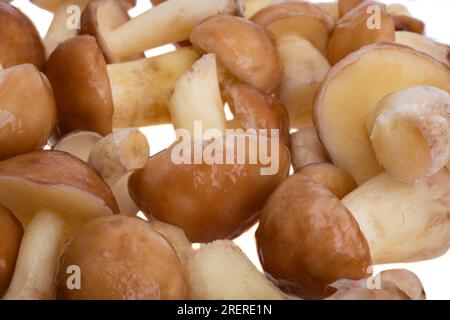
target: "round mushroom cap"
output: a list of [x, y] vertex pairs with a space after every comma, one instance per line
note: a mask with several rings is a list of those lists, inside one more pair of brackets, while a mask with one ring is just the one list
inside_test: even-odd
[[256, 238], [259, 256], [263, 268], [277, 285], [287, 293], [306, 299], [318, 299], [332, 294], [334, 289], [326, 286], [340, 279], [348, 279], [357, 280], [367, 277], [371, 260], [369, 246], [356, 221], [347, 208], [329, 191], [311, 179], [300, 174], [295, 174], [285, 179], [267, 201], [262, 211], [259, 226], [256, 232]]
[[39, 34], [31, 20], [18, 9], [9, 4], [0, 2], [0, 64], [5, 68], [16, 65], [30, 63], [41, 69], [45, 62], [45, 50]]
[[3, 296], [9, 285], [12, 278], [21, 241], [23, 234], [23, 228], [20, 222], [9, 209], [0, 204], [0, 298]]
[[275, 91], [280, 83], [282, 75], [282, 69], [273, 35], [266, 28], [246, 19], [234, 16], [224, 15], [216, 15], [206, 19], [198, 24], [191, 33], [190, 41], [197, 47], [204, 51], [215, 54], [218, 61], [239, 80], [265, 93], [271, 93]]
[[67, 153], [58, 151], [37, 151], [8, 159], [0, 162], [0, 202], [13, 211], [25, 227], [36, 212], [49, 212], [57, 214], [66, 219], [66, 234], [70, 234], [74, 229], [87, 220], [104, 215], [110, 215], [118, 212], [117, 204], [111, 191], [95, 171], [84, 162]]
[[[129, 179], [129, 190], [132, 198], [138, 206], [146, 215], [182, 228], [191, 242], [205, 242], [221, 239], [232, 239], [238, 236], [255, 223], [262, 207], [267, 198], [287, 175], [290, 167], [290, 155], [286, 146], [270, 138], [267, 147], [273, 154], [272, 164], [275, 172], [265, 175], [262, 169], [270, 169], [270, 164], [263, 165], [259, 158], [252, 165], [249, 160], [250, 153], [249, 146], [262, 141], [255, 135], [230, 135], [209, 141], [200, 141], [189, 144], [178, 144], [150, 158], [144, 168], [136, 171]], [[178, 153], [195, 153], [195, 158], [202, 157], [197, 150], [204, 150], [203, 155], [208, 155], [208, 151], [216, 150], [219, 155], [223, 148], [222, 164], [206, 157], [196, 163], [180, 163], [176, 158]], [[241, 151], [247, 161], [240, 161], [238, 157]], [[224, 158], [233, 160], [225, 163]], [[278, 147], [278, 158], [276, 154], [276, 147]], [[269, 142], [277, 146], [272, 147]], [[242, 150], [235, 153], [235, 149]]]
[[55, 125], [57, 112], [52, 90], [47, 78], [44, 74], [40, 73], [38, 69], [30, 63], [11, 67], [0, 72], [0, 160], [38, 149], [45, 145], [50, 136]]
[[253, 129], [267, 129], [269, 137], [272, 129], [278, 130], [278, 136], [280, 140], [288, 146], [290, 140], [289, 131], [290, 125], [288, 113], [281, 101], [274, 97], [261, 94], [259, 91], [245, 84], [233, 84], [226, 86], [224, 92], [225, 98], [229, 104], [234, 116], [238, 123], [244, 130]]
[[[167, 240], [147, 222], [139, 218], [122, 215], [103, 217], [88, 222], [75, 232], [73, 236], [66, 246], [59, 262], [56, 280], [57, 299], [80, 300], [102, 299], [123, 300], [163, 300], [186, 299], [187, 295], [187, 288], [181, 264], [174, 250]], [[68, 277], [67, 268], [74, 265], [80, 267], [81, 277], [81, 289], [70, 290], [67, 286]]]
[[112, 119], [114, 110], [112, 98], [111, 88], [104, 58], [96, 42], [94, 37], [85, 35], [69, 39], [59, 45], [49, 57], [46, 68], [46, 73], [52, 85], [58, 110], [58, 128], [61, 135], [77, 129], [97, 132], [102, 135], [106, 135], [112, 132]]

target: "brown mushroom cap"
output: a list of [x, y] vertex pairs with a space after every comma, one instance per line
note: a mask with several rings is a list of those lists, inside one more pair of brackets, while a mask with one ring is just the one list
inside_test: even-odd
[[25, 227], [36, 212], [51, 212], [65, 217], [66, 222], [66, 229], [68, 233], [85, 220], [104, 215], [109, 215], [118, 212], [117, 204], [109, 188], [86, 163], [64, 152], [54, 151], [36, 151], [5, 160], [0, 163], [0, 201], [13, 211]]
[[45, 145], [51, 134], [56, 121], [56, 107], [51, 87], [46, 76], [41, 73], [34, 65], [28, 64], [25, 64], [11, 67], [0, 72], [0, 160], [24, 153], [36, 150]]
[[396, 15], [392, 17], [396, 31], [408, 31], [420, 34], [423, 34], [425, 29], [425, 24], [420, 20], [410, 16], [404, 15]]
[[[186, 299], [187, 289], [180, 261], [170, 243], [148, 223], [136, 217], [130, 217], [122, 215], [116, 215], [92, 220], [83, 225], [73, 236], [67, 245], [60, 259], [56, 282], [57, 298], [73, 300], [110, 299], [135, 300]], [[72, 265], [77, 265], [81, 271], [81, 290], [68, 290], [67, 285], [67, 268]]]
[[7, 289], [11, 280], [13, 274], [20, 245], [23, 234], [23, 228], [20, 222], [9, 209], [0, 204], [0, 299]]
[[[100, 48], [103, 53], [106, 60], [109, 63], [119, 62], [118, 58], [114, 56], [103, 36], [103, 33], [114, 29], [130, 20], [130, 18], [124, 5], [125, 4], [115, 0], [90, 0], [83, 13], [81, 19], [81, 25], [80, 34], [88, 34], [95, 37]], [[124, 59], [120, 59], [120, 61], [130, 61], [139, 59], [144, 57], [143, 53]]]
[[[182, 228], [192, 242], [205, 242], [220, 239], [231, 239], [238, 236], [254, 223], [265, 201], [277, 186], [288, 174], [290, 163], [290, 156], [287, 147], [283, 144], [279, 144], [279, 165], [278, 172], [273, 175], [261, 175], [260, 169], [264, 166], [259, 162], [250, 165], [248, 159], [244, 164], [238, 163], [235, 148], [222, 137], [212, 141], [201, 141], [188, 145], [187, 149], [195, 151], [200, 147], [213, 149], [223, 144], [225, 148], [225, 152], [233, 157], [233, 164], [209, 164], [204, 161], [200, 164], [177, 164], [172, 161], [171, 154], [174, 146], [150, 158], [144, 168], [137, 171], [130, 177], [129, 184], [130, 195], [137, 205], [147, 215]], [[246, 160], [249, 156], [249, 141], [254, 142], [259, 138], [254, 135], [233, 135], [235, 147], [245, 141]]]
[[9, 4], [0, 2], [0, 64], [5, 68], [16, 65], [30, 63], [41, 69], [45, 62], [45, 50], [39, 34], [31, 20], [18, 9]]
[[361, 279], [366, 277], [368, 268], [371, 264], [370, 251], [366, 240], [353, 216], [335, 196], [319, 184], [307, 177], [300, 174], [294, 174], [284, 180], [267, 201], [262, 211], [259, 226], [256, 233], [258, 251], [263, 269], [268, 273], [276, 284], [287, 293], [304, 298], [318, 299], [333, 293], [333, 289], [326, 286], [340, 279]]
[[342, 17], [347, 13], [360, 4], [366, 0], [338, 0], [338, 6], [340, 17]]
[[[338, 21], [329, 39], [327, 55], [329, 61], [332, 66], [350, 53], [372, 43], [383, 42], [395, 42], [395, 29], [392, 17], [387, 13], [386, 6], [375, 1], [367, 1], [354, 8]], [[378, 6], [380, 13], [380, 28], [375, 28], [369, 29], [367, 24], [373, 13], [367, 10], [369, 6]]]
[[329, 163], [315, 163], [302, 167], [294, 172], [307, 176], [316, 182], [320, 184], [333, 193], [338, 199], [342, 199], [346, 195], [355, 189], [357, 186], [356, 182], [351, 175], [344, 170]]
[[[257, 90], [247, 85], [241, 84], [232, 84], [225, 87], [224, 93], [225, 99], [229, 104], [235, 118], [239, 124], [244, 130], [253, 129], [279, 129], [279, 139], [289, 147], [290, 136], [289, 135], [289, 117], [287, 111], [282, 103], [276, 97], [264, 95]], [[270, 132], [266, 133], [270, 136]]]
[[191, 35], [190, 40], [194, 45], [207, 52], [216, 54], [216, 58], [235, 76], [244, 83], [248, 84], [265, 93], [271, 93], [275, 91], [281, 80], [282, 70], [273, 36], [264, 27], [245, 19], [238, 17], [226, 15], [217, 15], [206, 19], [195, 27]]
[[292, 1], [288, 1], [266, 6], [251, 17], [252, 21], [269, 29], [274, 34], [276, 38], [283, 35], [292, 33], [298, 35], [307, 40], [323, 53], [325, 53], [329, 35], [334, 26], [334, 20], [327, 12], [316, 4], [300, 1], [296, 2]]
[[106, 135], [112, 131], [112, 119], [114, 110], [112, 98], [111, 88], [104, 58], [96, 43], [95, 38], [91, 36], [85, 35], [72, 38], [60, 44], [49, 57], [47, 64], [46, 73], [53, 87], [58, 111], [58, 128], [62, 135], [74, 130], [80, 129], [97, 132], [102, 135]]

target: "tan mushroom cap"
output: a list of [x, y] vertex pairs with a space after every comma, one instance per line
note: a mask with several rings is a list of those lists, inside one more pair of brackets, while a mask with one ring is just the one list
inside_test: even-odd
[[[95, 37], [99, 46], [102, 51], [107, 62], [110, 63], [119, 62], [118, 58], [114, 56], [102, 34], [114, 29], [130, 20], [130, 18], [124, 5], [125, 4], [118, 1], [104, 0], [91, 0], [88, 4], [83, 12], [81, 19], [81, 25], [80, 34], [88, 34]], [[144, 53], [129, 57], [125, 59], [120, 59], [120, 61], [130, 61], [139, 59], [144, 57]]]
[[287, 293], [303, 298], [318, 299], [333, 293], [332, 288], [327, 288], [328, 285], [340, 279], [361, 279], [367, 277], [368, 268], [371, 264], [370, 251], [366, 240], [353, 216], [333, 194], [319, 184], [307, 177], [300, 174], [294, 174], [285, 179], [267, 201], [262, 211], [259, 226], [256, 232], [256, 237], [259, 256], [263, 268], [277, 285]]
[[9, 209], [0, 204], [0, 298], [2, 297], [7, 289], [12, 278], [20, 245], [24, 230], [20, 222]]
[[278, 135], [282, 142], [289, 146], [290, 137], [289, 134], [289, 128], [290, 126], [288, 113], [283, 104], [276, 97], [264, 95], [257, 90], [245, 84], [232, 84], [225, 87], [224, 94], [225, 98], [229, 105], [239, 126], [245, 130], [252, 129], [268, 129], [267, 133], [270, 138], [270, 130], [275, 129], [279, 130]]
[[338, 0], [338, 6], [340, 17], [342, 17], [347, 13], [353, 9], [355, 7], [359, 5], [366, 0]]
[[282, 74], [282, 70], [273, 36], [266, 28], [243, 18], [226, 15], [217, 15], [206, 19], [195, 27], [191, 34], [190, 41], [197, 47], [204, 51], [215, 54], [218, 61], [222, 64], [237, 78], [241, 81], [252, 86], [265, 93], [271, 93], [275, 91], [280, 83]]
[[[170, 243], [148, 223], [136, 217], [130, 217], [122, 215], [116, 215], [92, 220], [83, 225], [73, 236], [67, 245], [60, 259], [56, 281], [57, 299], [80, 300], [104, 299], [123, 300], [152, 300], [187, 299], [187, 288], [180, 261]], [[81, 290], [68, 290], [67, 285], [67, 268], [72, 265], [79, 266], [81, 273]]]
[[49, 57], [47, 64], [46, 73], [53, 87], [56, 102], [58, 109], [58, 128], [62, 135], [74, 130], [82, 129], [96, 132], [102, 135], [106, 135], [112, 131], [112, 119], [114, 110], [112, 98], [111, 88], [104, 58], [96, 43], [95, 37], [84, 35], [72, 38], [60, 44]]
[[[205, 242], [220, 239], [231, 239], [237, 237], [255, 222], [266, 199], [287, 175], [290, 167], [290, 156], [287, 147], [283, 144], [279, 143], [278, 171], [273, 175], [262, 175], [260, 170], [263, 166], [260, 161], [255, 164], [250, 164], [248, 159], [250, 142], [255, 143], [259, 138], [255, 135], [230, 135], [228, 139], [233, 139], [235, 147], [223, 137], [210, 141], [199, 141], [192, 144], [185, 144], [187, 150], [196, 151], [200, 147], [214, 149], [224, 145], [224, 153], [228, 158], [231, 154], [233, 164], [208, 164], [206, 160], [199, 164], [180, 164], [174, 163], [171, 153], [176, 145], [150, 158], [144, 168], [137, 171], [130, 177], [129, 184], [130, 196], [147, 216], [181, 227], [192, 242]], [[239, 162], [237, 158], [237, 152], [233, 152], [241, 143], [245, 143], [245, 155], [247, 160]]]
[[404, 15], [396, 15], [392, 17], [396, 31], [408, 31], [420, 34], [423, 34], [425, 29], [425, 24], [420, 20], [410, 16]]
[[103, 215], [110, 215], [118, 212], [117, 204], [109, 188], [86, 163], [64, 152], [54, 151], [36, 151], [5, 160], [0, 163], [0, 202], [13, 211], [25, 227], [36, 212], [50, 212], [65, 218], [66, 222], [66, 232], [69, 232], [86, 220]]
[[45, 75], [40, 72], [34, 65], [28, 64], [23, 64], [0, 71], [0, 160], [38, 149], [45, 145], [50, 136], [55, 125], [57, 112], [52, 90], [49, 82]]
[[0, 64], [5, 68], [16, 65], [28, 63], [33, 64], [41, 69], [45, 62], [45, 50], [39, 34], [31, 20], [18, 9], [9, 4], [0, 2]]
[[266, 27], [274, 34], [276, 38], [282, 35], [293, 33], [298, 35], [307, 40], [323, 53], [325, 53], [329, 35], [334, 26], [334, 20], [326, 11], [316, 4], [300, 1], [287, 1], [270, 5], [262, 9], [252, 16], [251, 20], [256, 23]]

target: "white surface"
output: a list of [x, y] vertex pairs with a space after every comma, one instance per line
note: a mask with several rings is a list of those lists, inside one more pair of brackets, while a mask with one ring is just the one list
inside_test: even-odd
[[[394, 268], [406, 268], [416, 273], [423, 282], [427, 295], [428, 299], [445, 299], [450, 300], [450, 252], [436, 259], [416, 263], [375, 266], [376, 273], [382, 270]], [[412, 14], [426, 23], [426, 34], [437, 40], [448, 44], [450, 41], [450, 24], [448, 21], [448, 16], [450, 12], [450, 0], [383, 0], [384, 3], [400, 3], [406, 5]], [[162, 126], [156, 126], [143, 129], [149, 140], [151, 148], [151, 154], [154, 154], [169, 146], [174, 140], [175, 136], [171, 125], [164, 125]], [[52, 15], [49, 13], [30, 4], [28, 0], [16, 0], [12, 3], [24, 11], [35, 23], [41, 35], [44, 35], [50, 24]], [[254, 236], [255, 226], [248, 232], [234, 241], [241, 247], [253, 262], [260, 268], [254, 241]], [[151, 7], [149, 0], [138, 0], [138, 6], [129, 12], [134, 17]], [[146, 53], [147, 56], [159, 54], [172, 50], [173, 46], [169, 45], [162, 48], [157, 48]], [[326, 2], [324, 1], [311, 1], [314, 2]]]

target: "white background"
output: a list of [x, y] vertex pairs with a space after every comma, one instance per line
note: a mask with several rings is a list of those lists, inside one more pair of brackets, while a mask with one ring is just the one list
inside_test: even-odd
[[[399, 268], [407, 268], [414, 272], [419, 276], [423, 283], [428, 299], [445, 299], [450, 300], [450, 251], [447, 254], [436, 259], [414, 263], [385, 265], [375, 267], [375, 272], [386, 269]], [[441, 42], [449, 44], [450, 40], [450, 25], [448, 18], [450, 11], [450, 0], [383, 0], [384, 3], [400, 3], [406, 5], [412, 14], [426, 23], [426, 34]], [[152, 155], [167, 147], [173, 142], [175, 137], [172, 126], [168, 125], [156, 126], [143, 129], [149, 140]], [[49, 26], [53, 15], [30, 4], [28, 0], [16, 0], [12, 3], [24, 12], [33, 20], [42, 36], [44, 36]], [[255, 227], [239, 238], [234, 241], [242, 248], [252, 261], [260, 268], [254, 241], [254, 235]], [[149, 0], [138, 0], [138, 6], [130, 11], [131, 16], [135, 16], [145, 11], [151, 7]], [[170, 45], [146, 52], [147, 56], [164, 53], [174, 48]], [[322, 1], [311, 1], [314, 2], [324, 2]]]

